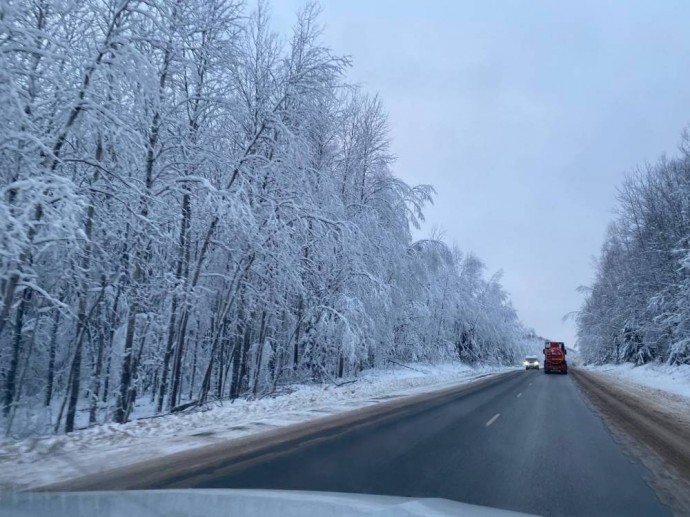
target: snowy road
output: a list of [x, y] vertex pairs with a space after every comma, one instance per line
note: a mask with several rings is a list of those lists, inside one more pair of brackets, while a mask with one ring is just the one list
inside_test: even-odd
[[270, 453], [201, 471], [159, 487], [254, 488], [294, 489], [446, 498], [470, 503], [547, 515], [664, 515], [668, 513], [646, 481], [648, 472], [624, 452], [586, 402], [571, 376], [544, 375], [541, 371], [520, 371], [505, 375], [468, 392], [443, 396], [334, 434], [317, 435], [295, 447], [273, 448]]

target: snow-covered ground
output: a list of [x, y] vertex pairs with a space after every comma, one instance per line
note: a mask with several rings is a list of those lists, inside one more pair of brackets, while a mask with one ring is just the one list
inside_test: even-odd
[[640, 366], [635, 366], [630, 363], [616, 365], [586, 366], [588, 370], [605, 374], [616, 380], [631, 383], [639, 386], [658, 390], [682, 397], [690, 399], [690, 365], [673, 366], [658, 364], [648, 364]]
[[492, 367], [471, 368], [458, 362], [439, 365], [414, 365], [410, 368], [366, 371], [356, 382], [339, 386], [329, 385], [316, 386], [312, 385], [297, 386], [294, 392], [281, 396], [251, 401], [241, 400], [213, 405], [203, 410], [154, 418], [136, 420], [123, 425], [111, 424], [98, 426], [65, 435], [0, 442], [0, 490], [23, 489], [49, 484], [227, 440], [370, 405], [394, 398], [442, 389], [449, 386], [468, 382], [509, 369]]
[[586, 366], [588, 370], [605, 376], [607, 380], [631, 395], [639, 397], [640, 401], [660, 414], [669, 417], [690, 429], [690, 365], [673, 366], [657, 364], [649, 364], [635, 367], [631, 364], [616, 365]]

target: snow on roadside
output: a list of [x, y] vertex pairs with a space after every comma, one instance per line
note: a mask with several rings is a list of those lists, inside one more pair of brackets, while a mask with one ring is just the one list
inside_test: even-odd
[[0, 491], [23, 489], [45, 485], [171, 454], [345, 411], [356, 409], [399, 397], [437, 390], [453, 385], [461, 384], [510, 369], [493, 367], [472, 368], [459, 362], [439, 365], [413, 365], [413, 369], [405, 368], [365, 371], [356, 382], [338, 387], [331, 385], [300, 385], [293, 393], [254, 401], [240, 400], [211, 406], [205, 410], [156, 418], [136, 420], [123, 425], [107, 424], [64, 435], [0, 442]]
[[[690, 399], [690, 370], [690, 365], [673, 366], [653, 363], [635, 367], [631, 362], [619, 365], [613, 365], [587, 366], [586, 369], [595, 372], [604, 373], [620, 381], [624, 381], [649, 388], [662, 391]], [[690, 400], [684, 401], [690, 403]]]

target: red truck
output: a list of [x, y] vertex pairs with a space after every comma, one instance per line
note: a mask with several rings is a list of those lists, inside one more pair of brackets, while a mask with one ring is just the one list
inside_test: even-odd
[[544, 348], [544, 373], [547, 374], [554, 372], [567, 374], [566, 348], [563, 342], [555, 342], [547, 341]]

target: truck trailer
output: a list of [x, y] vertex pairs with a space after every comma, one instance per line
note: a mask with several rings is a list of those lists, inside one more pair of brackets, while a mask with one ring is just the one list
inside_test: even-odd
[[543, 369], [545, 374], [554, 373], [560, 373], [567, 374], [566, 348], [564, 342], [558, 342], [546, 341], [544, 349], [544, 365]]

